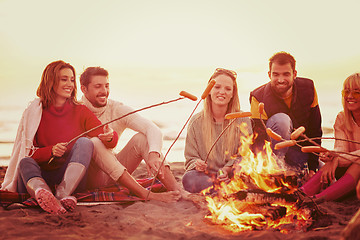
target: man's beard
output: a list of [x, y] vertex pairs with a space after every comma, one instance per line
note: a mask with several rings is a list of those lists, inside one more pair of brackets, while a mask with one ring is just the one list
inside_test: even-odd
[[100, 95], [102, 96], [97, 96], [97, 98], [100, 97], [106, 97], [104, 104], [101, 100], [101, 102], [99, 101], [95, 101], [95, 103], [94, 107], [101, 108], [99, 107], [103, 107], [107, 105], [107, 96], [105, 95]]
[[290, 90], [292, 86], [289, 84], [286, 85], [282, 84], [274, 84], [273, 83], [272, 88], [277, 95], [281, 96], [288, 92], [289, 90], [289, 88]]

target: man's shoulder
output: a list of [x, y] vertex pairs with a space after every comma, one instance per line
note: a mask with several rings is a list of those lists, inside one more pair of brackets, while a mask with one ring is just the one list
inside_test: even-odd
[[296, 77], [294, 81], [298, 84], [307, 85], [314, 85], [314, 81], [312, 79], [308, 78], [300, 77]]
[[113, 115], [114, 116], [118, 116], [126, 114], [131, 112], [135, 110], [132, 107], [128, 106], [123, 103], [112, 99], [108, 99], [106, 110], [107, 114]]
[[108, 99], [107, 104], [107, 109], [114, 110], [112, 111], [116, 110], [123, 111], [121, 110], [126, 111], [127, 111], [132, 108], [119, 101], [111, 99]]
[[270, 82], [268, 82], [266, 83], [262, 85], [261, 85], [253, 90], [252, 91], [252, 92], [256, 92], [261, 90], [265, 88], [269, 83], [270, 85]]
[[116, 100], [110, 99], [107, 100], [107, 105], [111, 107], [113, 106], [117, 107], [115, 106], [123, 106], [125, 105], [121, 102]]
[[298, 77], [294, 80], [294, 84], [296, 91], [300, 92], [302, 95], [303, 96], [307, 94], [311, 94], [310, 95], [314, 94], [316, 90], [315, 89], [314, 81], [308, 78]]
[[266, 87], [270, 85], [270, 82], [269, 82], [267, 83], [266, 83], [256, 88], [252, 91], [250, 93], [250, 100], [251, 102], [251, 98], [252, 96], [256, 97], [259, 97], [259, 95], [263, 95], [265, 91], [266, 88], [268, 88]]

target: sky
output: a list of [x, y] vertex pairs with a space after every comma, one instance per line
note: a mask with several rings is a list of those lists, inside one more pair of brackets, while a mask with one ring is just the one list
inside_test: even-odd
[[[134, 1], [119, 1], [65, 0], [61, 1], [43, 0], [0, 0], [0, 79], [2, 87], [0, 91], [0, 101], [6, 101], [5, 95], [11, 93], [18, 97], [26, 91], [35, 91], [44, 68], [50, 62], [61, 59], [74, 65], [78, 73], [88, 66], [102, 66], [110, 70], [123, 68], [135, 72], [159, 69], [193, 69], [197, 68], [210, 69], [221, 66], [245, 73], [260, 73], [266, 75], [268, 60], [276, 51], [289, 51], [297, 60], [298, 75], [316, 79], [320, 84], [338, 87], [347, 76], [360, 70], [359, 21], [360, 1], [331, 1], [315, 0], [291, 1], [269, 0], [175, 1], [144, 0]], [[211, 74], [207, 73], [206, 78]]]

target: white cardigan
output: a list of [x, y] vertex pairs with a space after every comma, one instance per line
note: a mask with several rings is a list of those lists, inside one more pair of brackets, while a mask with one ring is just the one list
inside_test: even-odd
[[20, 121], [12, 152], [10, 159], [9, 165], [6, 172], [3, 182], [0, 189], [15, 192], [17, 191], [18, 167], [20, 160], [29, 155], [30, 150], [34, 148], [33, 143], [34, 138], [36, 133], [39, 126], [42, 115], [42, 105], [40, 100], [41, 99], [37, 98], [29, 103], [28, 107], [25, 110]]

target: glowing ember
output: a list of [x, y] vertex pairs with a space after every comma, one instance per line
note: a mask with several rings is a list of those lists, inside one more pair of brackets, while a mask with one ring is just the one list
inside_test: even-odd
[[[297, 190], [297, 177], [294, 172], [288, 171], [278, 165], [273, 155], [269, 142], [266, 142], [263, 152], [256, 155], [249, 149], [252, 143], [253, 136], [249, 135], [240, 139], [242, 144], [238, 154], [242, 156], [242, 160], [235, 165], [235, 169], [234, 176], [229, 184], [222, 183], [214, 189], [206, 189], [202, 193], [206, 195], [206, 200], [211, 214], [205, 218], [216, 224], [220, 225], [226, 229], [235, 232], [258, 229], [267, 229], [271, 228], [286, 232], [293, 230], [304, 230], [312, 224], [311, 216], [311, 212], [308, 208], [302, 209], [295, 209], [295, 203], [297, 200], [293, 193]], [[210, 191], [215, 192], [215, 194], [209, 194]], [[245, 129], [242, 124], [241, 129]]]

